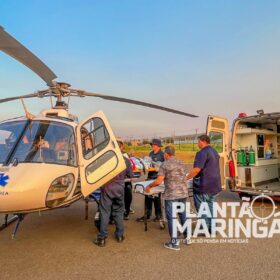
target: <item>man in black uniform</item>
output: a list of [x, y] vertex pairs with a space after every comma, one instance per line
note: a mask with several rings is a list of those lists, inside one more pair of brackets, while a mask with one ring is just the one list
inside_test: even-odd
[[131, 178], [133, 177], [132, 167], [130, 162], [125, 156], [124, 158], [126, 165], [126, 169], [107, 183], [101, 188], [100, 209], [100, 231], [94, 243], [99, 246], [104, 247], [105, 245], [105, 240], [108, 236], [108, 230], [107, 230], [111, 213], [115, 222], [116, 228], [115, 237], [118, 242], [122, 242], [124, 239], [124, 226], [123, 222], [124, 214], [124, 191], [125, 183], [124, 181], [126, 177]]
[[[131, 178], [133, 177], [128, 177], [130, 178], [125, 178], [124, 198], [125, 210], [124, 215], [124, 219], [127, 220], [129, 219], [129, 215], [131, 211], [132, 195], [132, 185]], [[119, 145], [121, 151], [124, 157], [128, 159], [129, 161], [129, 157], [128, 155], [125, 151], [124, 143], [123, 143], [122, 139], [118, 138], [117, 137], [117, 141]]]
[[[158, 221], [160, 220], [162, 216], [161, 209], [161, 196], [159, 195], [158, 197], [146, 196], [145, 197], [145, 208], [147, 212], [147, 219], [151, 219], [150, 218], [152, 214], [152, 207], [154, 201], [155, 214], [155, 218], [154, 221]], [[162, 150], [161, 149], [162, 145], [160, 139], [153, 139], [151, 143], [150, 143], [152, 147], [153, 150], [150, 152], [149, 156], [152, 160], [155, 165], [160, 165], [160, 163], [164, 162], [164, 154]], [[147, 180], [155, 180], [157, 177], [157, 171], [149, 171], [147, 178]], [[137, 219], [137, 221], [142, 222], [144, 221], [144, 217], [142, 217]]]

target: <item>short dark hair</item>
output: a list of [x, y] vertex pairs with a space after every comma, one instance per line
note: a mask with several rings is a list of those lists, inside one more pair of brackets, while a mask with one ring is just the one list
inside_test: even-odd
[[166, 153], [171, 156], [174, 156], [175, 154], [175, 150], [173, 146], [168, 146], [166, 147], [165, 148], [165, 153]]
[[209, 144], [210, 144], [210, 139], [208, 135], [204, 134], [205, 135], [200, 135], [198, 138], [200, 141], [205, 142]]

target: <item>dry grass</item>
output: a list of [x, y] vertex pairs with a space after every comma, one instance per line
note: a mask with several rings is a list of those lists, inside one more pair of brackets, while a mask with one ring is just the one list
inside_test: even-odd
[[[193, 163], [196, 152], [192, 151], [178, 151], [177, 149], [176, 154], [177, 159], [181, 160], [188, 164]], [[130, 150], [129, 148], [129, 153], [136, 157], [138, 157], [142, 158], [149, 155], [149, 151], [145, 151], [133, 150], [133, 148], [131, 148]]]

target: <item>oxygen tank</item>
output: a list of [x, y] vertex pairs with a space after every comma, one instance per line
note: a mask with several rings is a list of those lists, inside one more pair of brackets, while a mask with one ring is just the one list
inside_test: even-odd
[[256, 163], [255, 155], [255, 151], [253, 149], [251, 145], [249, 152], [249, 164], [251, 165], [255, 165]]
[[242, 166], [246, 166], [247, 165], [247, 161], [246, 152], [245, 150], [242, 150], [242, 163], [241, 161], [242, 165]]
[[237, 153], [237, 161], [238, 165], [242, 165], [242, 150], [238, 150]]
[[237, 159], [238, 165], [243, 166], [247, 165], [246, 164], [246, 160], [247, 162], [246, 158], [246, 154], [244, 150], [242, 149], [240, 149], [237, 153]]

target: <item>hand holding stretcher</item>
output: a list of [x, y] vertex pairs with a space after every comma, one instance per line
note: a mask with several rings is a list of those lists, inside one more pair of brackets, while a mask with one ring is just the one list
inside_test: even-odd
[[[137, 182], [132, 184], [133, 186], [134, 192], [137, 193], [145, 195], [154, 196], [159, 195], [157, 194], [162, 193], [165, 191], [165, 187], [164, 182], [158, 186], [152, 188], [151, 187], [149, 192], [146, 192], [146, 188], [155, 180], [151, 180], [147, 181]], [[191, 180], [187, 180], [187, 182], [189, 190], [189, 196], [192, 196], [192, 189], [193, 185], [192, 182], [192, 178]]]
[[150, 181], [146, 181], [138, 182], [133, 184], [134, 192], [137, 193], [145, 195], [154, 196], [158, 195], [159, 193], [163, 193], [165, 189], [164, 183], [163, 183], [160, 185], [151, 189], [150, 188], [150, 192], [146, 192], [146, 188], [155, 180], [148, 180]]
[[[155, 197], [162, 193], [164, 193], [165, 189], [164, 181], [163, 183], [158, 186], [151, 188], [149, 192], [146, 192], [146, 188], [155, 180], [148, 180], [150, 181], [145, 181], [133, 183], [133, 189], [135, 193], [141, 194], [147, 196], [151, 196]], [[162, 204], [162, 208], [163, 218], [161, 218], [159, 222], [161, 230], [165, 228], [165, 220], [164, 215], [165, 213], [164, 204], [162, 200], [161, 206]], [[188, 180], [187, 182], [188, 186], [189, 200], [191, 200], [193, 196], [193, 189], [192, 180]], [[146, 206], [145, 204], [144, 215], [144, 222], [145, 230], [146, 232], [148, 228], [147, 225], [147, 211]], [[163, 196], [161, 198], [163, 201]]]

